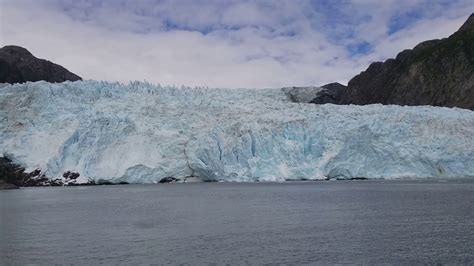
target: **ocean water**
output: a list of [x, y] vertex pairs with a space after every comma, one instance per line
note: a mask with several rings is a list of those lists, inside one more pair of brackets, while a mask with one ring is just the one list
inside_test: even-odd
[[241, 264], [284, 263], [288, 264], [335, 263], [474, 263], [474, 181], [343, 181], [276, 183], [208, 183], [42, 188], [28, 188], [10, 191], [0, 191], [0, 264], [95, 264], [180, 263], [195, 264], [222, 263]]

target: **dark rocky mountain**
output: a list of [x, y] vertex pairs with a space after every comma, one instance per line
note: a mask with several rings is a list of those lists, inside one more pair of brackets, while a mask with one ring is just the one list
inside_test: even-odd
[[300, 103], [313, 103], [318, 104], [331, 103], [338, 104], [341, 100], [340, 95], [341, 97], [343, 90], [347, 87], [339, 83], [332, 83], [319, 87], [312, 86], [300, 87], [286, 87], [282, 88], [283, 91], [287, 96], [290, 101]]
[[0, 48], [0, 83], [22, 83], [28, 81], [35, 81], [44, 80], [50, 82], [63, 82], [67, 80], [74, 81], [82, 79], [78, 76], [70, 72], [63, 67], [46, 60], [37, 58], [30, 53], [27, 49], [17, 46], [10, 45]]
[[319, 87], [310, 86], [306, 87], [299, 87], [293, 86], [295, 87], [286, 87], [282, 88], [283, 92], [287, 95], [288, 99], [293, 102], [305, 103], [309, 103], [310, 102], [314, 99], [318, 97], [319, 93], [325, 88]]
[[311, 101], [315, 103], [357, 104], [361, 105], [378, 103], [385, 104], [408, 105], [427, 105], [465, 108], [474, 110], [474, 14], [472, 14], [461, 28], [448, 38], [423, 42], [419, 44], [412, 50], [405, 50], [398, 54], [395, 59], [389, 59], [384, 62], [374, 62], [364, 71], [350, 80], [346, 89], [339, 86], [326, 90], [326, 94], [322, 94]]
[[346, 90], [347, 87], [339, 83], [336, 82], [334, 83], [327, 84], [321, 87], [323, 90], [319, 91], [317, 95], [314, 99], [309, 102], [313, 103], [318, 104], [330, 103], [337, 104], [341, 101], [341, 97], [342, 93]]

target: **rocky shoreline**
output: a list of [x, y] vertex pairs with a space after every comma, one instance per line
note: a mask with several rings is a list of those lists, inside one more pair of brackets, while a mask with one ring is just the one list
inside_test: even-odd
[[63, 174], [62, 178], [51, 178], [46, 176], [39, 168], [31, 172], [26, 172], [25, 168], [21, 167], [20, 165], [16, 164], [9, 158], [4, 156], [5, 157], [0, 157], [0, 189], [10, 189], [24, 187], [47, 187], [70, 186], [82, 186], [105, 185], [117, 185], [128, 184], [128, 182], [121, 181], [116, 183], [105, 180], [101, 180], [97, 181], [90, 179], [86, 182], [77, 182], [77, 180], [80, 176], [80, 174], [75, 172], [67, 171]]
[[19, 187], [15, 185], [4, 182], [6, 181], [0, 180], [0, 190], [16, 189], [20, 188]]
[[[80, 176], [80, 173], [69, 171], [64, 172], [61, 178], [51, 178], [46, 176], [39, 168], [27, 173], [25, 168], [15, 163], [8, 157], [0, 157], [0, 189], [16, 189], [22, 187], [53, 187], [76, 186], [114, 185], [124, 185], [130, 183], [123, 181], [115, 182], [100, 179], [97, 181], [90, 179], [86, 182], [79, 182], [77, 181]], [[183, 178], [177, 178], [169, 176], [161, 179], [158, 183], [187, 183], [204, 182], [201, 178], [192, 176]]]
[[[0, 190], [13, 189], [18, 189], [22, 187], [57, 187], [80, 186], [120, 185], [126, 185], [130, 183], [124, 181], [116, 182], [105, 180], [98, 180], [100, 181], [90, 180], [85, 183], [79, 183], [75, 181], [81, 174], [68, 171], [63, 174], [63, 179], [57, 178], [48, 178], [38, 169], [30, 173], [25, 172], [25, 169], [14, 163], [9, 159], [5, 157], [0, 157]], [[158, 184], [177, 183], [191, 183], [214, 182], [218, 181], [208, 181], [196, 176], [191, 176], [183, 178], [169, 177], [161, 178]], [[328, 178], [320, 180], [309, 180], [305, 179], [299, 180], [288, 180], [291, 181], [330, 181], [331, 179]], [[335, 180], [368, 180], [367, 178], [357, 177], [358, 178], [344, 179], [332, 179]]]

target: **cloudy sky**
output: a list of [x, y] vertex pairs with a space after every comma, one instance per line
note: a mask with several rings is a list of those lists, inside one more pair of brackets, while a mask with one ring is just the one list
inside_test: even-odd
[[114, 80], [125, 82], [132, 80], [146, 80], [154, 83], [214, 87], [275, 87], [301, 85], [320, 85], [335, 81], [346, 83], [353, 76], [367, 67], [370, 62], [394, 57], [399, 51], [412, 47], [423, 40], [446, 37], [458, 29], [474, 9], [474, 0], [269, 0], [265, 1], [203, 0], [0, 0], [0, 45], [20, 45], [31, 51], [35, 56], [47, 59], [62, 65], [85, 79]]

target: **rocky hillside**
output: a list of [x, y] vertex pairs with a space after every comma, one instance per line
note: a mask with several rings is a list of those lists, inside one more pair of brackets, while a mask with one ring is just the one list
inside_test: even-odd
[[364, 71], [349, 81], [347, 88], [336, 87], [329, 92], [331, 97], [328, 98], [326, 94], [317, 97], [311, 102], [319, 103], [357, 104], [361, 105], [378, 103], [404, 105], [427, 105], [465, 108], [474, 110], [474, 14], [472, 14], [461, 28], [448, 38], [423, 42], [417, 45], [414, 49], [402, 51], [395, 59], [389, 59], [384, 62], [374, 62]]
[[306, 87], [285, 87], [281, 89], [287, 96], [289, 100], [293, 102], [304, 103], [314, 103], [318, 104], [331, 103], [337, 104], [341, 101], [340, 97], [343, 91], [347, 87], [339, 83], [332, 83], [319, 87], [312, 86]]
[[17, 46], [5, 46], [0, 49], [0, 83], [22, 83], [28, 81], [35, 81], [44, 80], [50, 82], [63, 82], [67, 80], [74, 81], [82, 79], [78, 76], [70, 72], [63, 67], [46, 60], [37, 58], [30, 53], [27, 49]]
[[308, 103], [312, 101], [313, 99], [318, 98], [320, 94], [324, 89], [324, 87], [316, 87], [312, 86], [308, 87], [297, 87], [293, 86], [295, 87], [286, 87], [282, 88], [282, 90], [287, 96], [290, 101], [295, 102], [304, 103]]
[[347, 87], [341, 84], [336, 82], [337, 83], [332, 83], [321, 86], [322, 90], [318, 92], [317, 97], [316, 97], [309, 102], [317, 104], [331, 103], [336, 104], [340, 102], [341, 100], [341, 96], [343, 92]]

